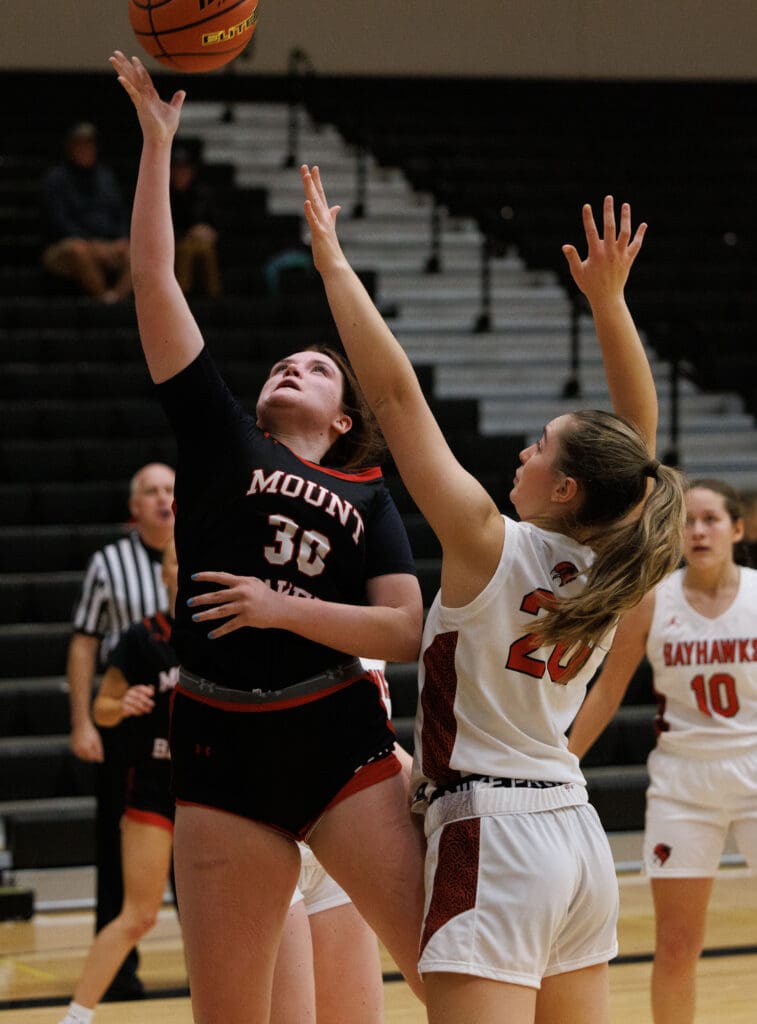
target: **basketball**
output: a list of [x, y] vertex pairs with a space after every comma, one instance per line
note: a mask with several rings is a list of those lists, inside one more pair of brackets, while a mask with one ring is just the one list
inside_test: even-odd
[[171, 69], [186, 72], [204, 72], [223, 66], [238, 56], [251, 40], [257, 23], [258, 0], [129, 0], [129, 17], [132, 28], [140, 45], [150, 56]]

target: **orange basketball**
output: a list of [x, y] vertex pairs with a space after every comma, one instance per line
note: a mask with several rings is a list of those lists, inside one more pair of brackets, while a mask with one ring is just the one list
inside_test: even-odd
[[140, 44], [149, 55], [173, 70], [189, 72], [202, 72], [217, 68], [236, 58], [251, 40], [257, 23], [257, 0], [129, 0], [129, 16], [131, 25]]

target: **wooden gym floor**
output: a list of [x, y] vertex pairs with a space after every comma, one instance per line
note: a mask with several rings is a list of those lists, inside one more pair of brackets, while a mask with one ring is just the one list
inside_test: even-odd
[[[57, 1024], [82, 964], [93, 932], [91, 911], [63, 912], [37, 912], [31, 921], [0, 923], [0, 1024]], [[754, 1024], [757, 1014], [757, 881], [743, 867], [722, 868], [716, 881], [708, 920], [707, 953], [700, 963], [697, 1024]], [[174, 911], [165, 907], [153, 932], [140, 944], [141, 960], [140, 974], [148, 990], [164, 996], [136, 1002], [103, 1004], [97, 1011], [96, 1024], [191, 1024], [179, 929]], [[621, 912], [619, 931], [620, 955], [611, 968], [613, 1024], [636, 1024], [650, 1019], [648, 990], [653, 944], [653, 915], [648, 882], [635, 871], [620, 874]], [[384, 954], [386, 1024], [425, 1024], [425, 1014], [403, 981], [391, 980], [397, 969]]]

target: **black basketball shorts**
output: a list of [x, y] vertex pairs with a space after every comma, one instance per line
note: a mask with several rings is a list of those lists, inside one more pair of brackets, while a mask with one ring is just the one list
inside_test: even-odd
[[[187, 689], [187, 676], [182, 677], [173, 695], [170, 738], [173, 794], [177, 804], [201, 805], [223, 810], [268, 825], [298, 839], [305, 839], [325, 810], [344, 797], [399, 772], [401, 766], [393, 753], [395, 736], [387, 718], [378, 687], [367, 673], [359, 669], [356, 677], [322, 695], [311, 695], [299, 703], [294, 699], [256, 703], [248, 694], [214, 686], [205, 680], [193, 680], [203, 685]], [[285, 699], [289, 689], [280, 692]]]
[[147, 766], [130, 767], [127, 777], [125, 816], [133, 820], [173, 830], [174, 804], [170, 789], [170, 762], [166, 760], [153, 763]]

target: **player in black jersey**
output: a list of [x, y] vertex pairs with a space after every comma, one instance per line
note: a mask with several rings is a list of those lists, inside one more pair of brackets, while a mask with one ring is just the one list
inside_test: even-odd
[[[96, 935], [62, 1024], [90, 1024], [95, 1009], [130, 950], [153, 925], [160, 908], [170, 869], [173, 828], [173, 801], [170, 795], [169, 702], [178, 678], [178, 660], [170, 643], [172, 618], [160, 612], [126, 629], [112, 653], [93, 706], [94, 721], [103, 729], [124, 723], [128, 779], [121, 833], [124, 897], [120, 913]], [[163, 555], [162, 572], [172, 612], [176, 601], [178, 567], [173, 541], [168, 544]]]
[[[416, 963], [422, 904], [422, 836], [408, 813], [408, 794], [379, 690], [357, 656], [403, 662], [417, 658], [422, 624], [422, 601], [407, 536], [378, 468], [365, 468], [372, 421], [346, 362], [335, 353], [309, 350], [291, 354], [274, 365], [252, 416], [234, 399], [216, 369], [174, 274], [173, 234], [168, 193], [170, 152], [185, 94], [163, 103], [142, 63], [116, 52], [110, 60], [137, 110], [144, 140], [132, 218], [131, 246], [135, 299], [141, 340], [148, 367], [177, 439], [176, 540], [180, 570], [174, 643], [182, 666], [172, 714], [171, 751], [176, 802], [175, 871], [195, 1020], [233, 1022], [268, 1019], [272, 976], [278, 944], [301, 862], [296, 840], [305, 838], [324, 867], [345, 890], [384, 943], [417, 993], [423, 994]], [[209, 571], [223, 607], [207, 608], [200, 598], [208, 592]], [[243, 577], [255, 577], [256, 601], [238, 594]], [[206, 614], [221, 616], [209, 632]]]

